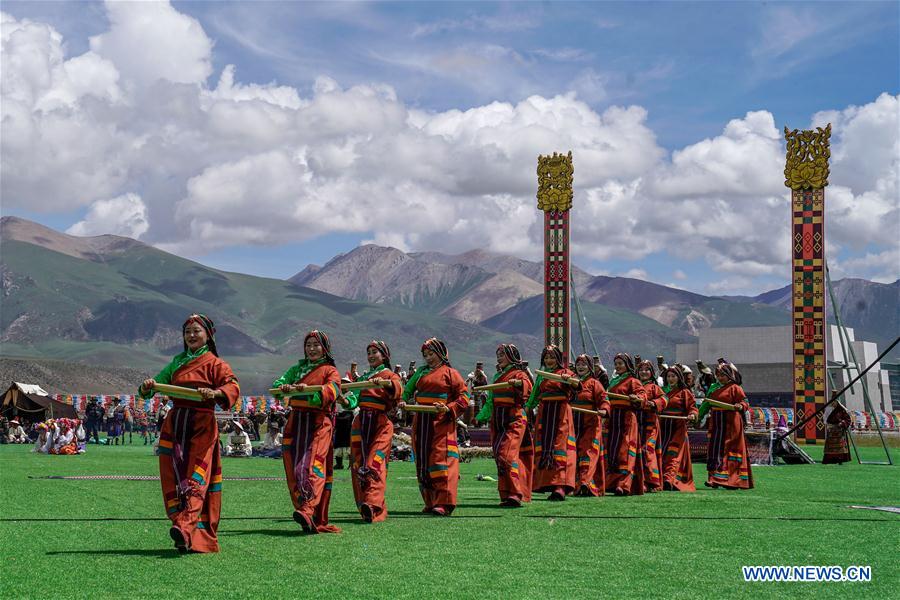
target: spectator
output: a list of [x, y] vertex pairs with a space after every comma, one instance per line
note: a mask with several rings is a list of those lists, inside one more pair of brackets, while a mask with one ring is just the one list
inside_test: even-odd
[[125, 433], [128, 433], [128, 443], [131, 444], [133, 440], [132, 436], [134, 427], [134, 415], [132, 409], [128, 404], [123, 402], [121, 406], [123, 411], [124, 419], [123, 423], [124, 427], [122, 439], [123, 446], [125, 442]]
[[103, 409], [99, 404], [96, 397], [91, 397], [85, 410], [87, 434], [87, 441], [89, 442], [92, 434], [96, 444], [99, 444], [99, 430], [102, 424], [103, 416]]
[[357, 362], [351, 362], [350, 368], [344, 375], [344, 379], [348, 380], [348, 382], [354, 382], [359, 379], [358, 366]]
[[134, 427], [139, 431], [139, 436], [143, 438], [143, 445], [148, 445], [150, 442], [150, 435], [149, 431], [150, 421], [149, 417], [144, 410], [136, 407], [134, 411]]
[[23, 444], [29, 442], [24, 430], [16, 419], [11, 420], [9, 423], [9, 427], [7, 439], [10, 444]]
[[224, 452], [225, 456], [236, 457], [248, 457], [252, 455], [252, 446], [248, 435], [239, 420], [235, 419], [230, 423], [231, 432], [229, 438], [229, 442], [225, 447]]
[[36, 438], [32, 452], [41, 453], [46, 453], [48, 448], [49, 429], [46, 423], [40, 423], [36, 425], [35, 429], [38, 433], [37, 440]]
[[486, 393], [482, 391], [474, 392], [472, 388], [483, 386], [488, 384], [488, 378], [484, 370], [484, 362], [477, 361], [474, 370], [468, 374], [466, 381], [469, 393], [469, 405], [464, 415], [463, 419], [464, 423], [471, 423], [474, 417], [481, 409], [487, 398]]
[[0, 444], [4, 444], [8, 443], [9, 429], [9, 423], [5, 417], [0, 417]]

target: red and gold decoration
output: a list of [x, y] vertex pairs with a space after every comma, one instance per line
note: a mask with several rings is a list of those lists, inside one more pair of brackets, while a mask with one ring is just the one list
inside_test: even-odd
[[[798, 421], [820, 409], [826, 403], [826, 307], [825, 266], [824, 188], [828, 185], [831, 125], [826, 127], [802, 131], [784, 129], [787, 146], [785, 173], [785, 185], [791, 189], [792, 217], [792, 261], [794, 402], [796, 417]], [[809, 444], [819, 443], [825, 439], [825, 424], [821, 415], [807, 424], [797, 435]]]
[[537, 197], [539, 210], [544, 211], [545, 325], [545, 344], [555, 344], [562, 350], [565, 364], [569, 362], [570, 318], [570, 287], [569, 216], [573, 198], [573, 166], [571, 150], [567, 155], [555, 153], [551, 156], [539, 156], [537, 169], [538, 183]]

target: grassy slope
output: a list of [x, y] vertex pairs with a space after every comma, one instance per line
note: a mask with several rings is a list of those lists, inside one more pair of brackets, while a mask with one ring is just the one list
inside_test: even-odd
[[786, 325], [790, 324], [790, 314], [784, 310], [766, 305], [735, 302], [718, 299], [711, 299], [703, 304], [700, 308], [703, 313], [712, 317], [714, 321], [712, 327], [740, 327], [763, 326]]
[[[245, 374], [246, 391], [257, 393], [301, 354], [302, 335], [313, 327], [324, 329], [332, 337], [336, 358], [342, 366], [352, 360], [364, 363], [364, 347], [371, 339], [386, 339], [392, 347], [396, 363], [418, 358], [421, 341], [439, 333], [448, 343], [453, 361], [461, 369], [467, 369], [478, 359], [492, 356], [498, 343], [510, 338], [476, 325], [393, 306], [367, 304], [292, 285], [284, 281], [216, 271], [149, 247], [133, 249], [101, 263], [77, 259], [25, 243], [7, 240], [2, 243], [3, 262], [12, 272], [19, 289], [3, 300], [2, 327], [6, 327], [23, 313], [36, 311], [39, 315], [26, 326], [35, 334], [30, 343], [4, 342], [4, 356], [41, 357], [99, 362], [143, 368], [154, 372], [169, 356], [164, 348], [148, 339], [160, 328], [176, 329], [190, 311], [206, 312], [218, 323], [221, 353]], [[76, 316], [85, 306], [99, 319], [96, 326], [113, 323], [86, 340]], [[145, 320], [144, 329], [125, 334], [122, 330]], [[142, 341], [123, 343], [120, 337], [135, 336]], [[528, 350], [536, 351], [536, 342], [520, 342]]]
[[[622, 350], [647, 356], [655, 356], [660, 353], [669, 356], [674, 356], [675, 344], [695, 340], [692, 336], [665, 326], [641, 314], [584, 301], [582, 307], [586, 319], [604, 361], [610, 364], [612, 355]], [[527, 333], [543, 339], [543, 296], [538, 296], [523, 301], [500, 314], [485, 321], [484, 326], [508, 333]], [[572, 346], [580, 354], [581, 336], [573, 309]], [[586, 345], [589, 352], [593, 354], [589, 337]]]
[[[93, 447], [81, 457], [34, 456], [22, 447], [0, 446], [0, 500], [5, 510], [0, 522], [1, 597], [46, 597], [58, 594], [62, 584], [80, 597], [167, 597], [213, 593], [236, 597], [296, 597], [298, 589], [313, 597], [417, 598], [430, 597], [667, 597], [887, 597], [900, 581], [896, 558], [900, 519], [894, 514], [848, 509], [847, 505], [897, 505], [900, 474], [899, 468], [859, 465], [758, 467], [754, 472], [759, 487], [747, 492], [701, 490], [695, 494], [659, 494], [633, 498], [572, 499], [560, 505], [540, 499], [521, 511], [500, 510], [493, 483], [474, 481], [475, 473], [494, 473], [493, 462], [485, 460], [463, 465], [458, 511], [452, 519], [441, 520], [419, 515], [421, 504], [410, 463], [392, 464], [388, 497], [390, 516], [385, 523], [367, 527], [356, 518], [346, 470], [337, 472], [331, 512], [343, 535], [302, 537], [290, 517], [290, 505], [283, 482], [225, 482], [220, 554], [178, 557], [170, 547], [157, 482], [29, 480], [28, 475], [69, 474], [156, 474], [156, 459], [143, 447]], [[873, 583], [818, 584], [806, 583], [743, 583], [741, 565], [799, 565], [872, 565]], [[225, 476], [282, 474], [280, 461], [261, 459], [224, 459]]]

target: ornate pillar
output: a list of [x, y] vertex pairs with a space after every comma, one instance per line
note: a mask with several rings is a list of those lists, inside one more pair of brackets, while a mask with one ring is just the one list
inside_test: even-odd
[[[795, 418], [798, 422], [822, 407], [826, 401], [826, 313], [824, 187], [828, 185], [831, 124], [823, 129], [797, 131], [784, 130], [787, 143], [785, 174], [785, 185], [791, 189], [792, 211], [792, 275], [794, 396]], [[808, 444], [816, 444], [825, 438], [825, 418], [821, 415], [804, 426], [796, 435]]]
[[565, 362], [569, 363], [570, 323], [570, 265], [569, 242], [569, 214], [573, 198], [573, 166], [571, 150], [567, 155], [555, 153], [551, 156], [539, 156], [537, 169], [538, 183], [537, 197], [539, 210], [544, 211], [544, 259], [545, 321], [545, 344], [555, 344], [562, 350]]

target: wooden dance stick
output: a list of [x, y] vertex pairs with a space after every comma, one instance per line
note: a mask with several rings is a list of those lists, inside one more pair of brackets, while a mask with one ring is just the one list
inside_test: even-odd
[[414, 412], [435, 414], [438, 413], [438, 407], [431, 405], [406, 405], [402, 410], [410, 412]]
[[283, 393], [280, 388], [270, 388], [269, 393], [278, 397], [288, 398], [295, 397], [299, 395], [304, 395], [313, 394], [317, 392], [321, 392], [324, 386], [320, 385], [307, 385], [303, 391], [294, 391], [287, 393]]
[[[365, 381], [349, 383], [343, 383], [340, 387], [342, 392], [354, 390], [383, 388], [387, 388], [393, 385], [391, 381], [387, 380], [379, 380], [375, 381]], [[319, 385], [307, 385], [303, 391], [297, 391], [286, 393], [281, 392], [281, 388], [270, 388], [269, 393], [273, 395], [288, 398], [300, 395], [306, 395], [321, 392], [325, 386]]]
[[153, 388], [154, 391], [177, 399], [196, 401], [204, 401], [203, 397], [196, 389], [166, 384], [156, 383]]
[[343, 383], [341, 386], [341, 392], [356, 390], [368, 389], [387, 388], [392, 387], [393, 382], [389, 380], [368, 380], [364, 381], [361, 381], [349, 383]]
[[718, 401], [707, 398], [703, 400], [708, 403], [710, 406], [726, 410], [733, 410], [731, 411], [737, 410], [737, 407], [731, 404]]
[[578, 384], [582, 382], [578, 378], [562, 376], [557, 374], [540, 370], [536, 370], [535, 373], [548, 380], [564, 383], [574, 386], [578, 385]]
[[573, 406], [571, 406], [572, 411], [595, 415], [601, 415], [600, 411], [591, 409], [584, 408]]
[[505, 382], [496, 383], [473, 387], [473, 391], [485, 391], [502, 390], [521, 387], [521, 380], [513, 380]]
[[659, 418], [663, 419], [684, 420], [689, 420], [689, 417], [685, 416], [673, 415], [659, 414]]
[[605, 392], [608, 398], [616, 400], [623, 400], [633, 402], [640, 402], [640, 399], [634, 400], [627, 395], [620, 394], [609, 392]]

